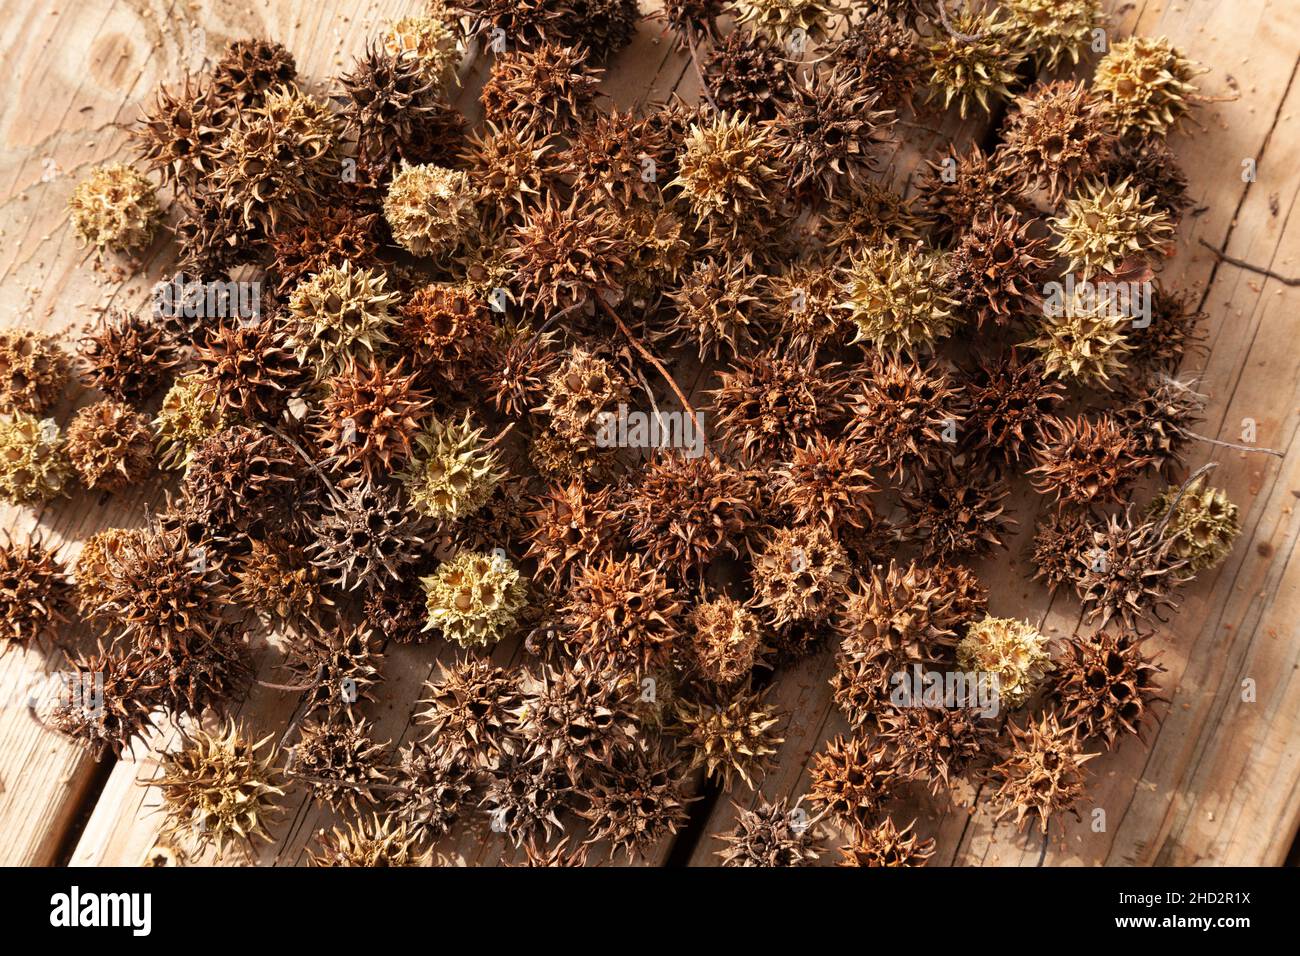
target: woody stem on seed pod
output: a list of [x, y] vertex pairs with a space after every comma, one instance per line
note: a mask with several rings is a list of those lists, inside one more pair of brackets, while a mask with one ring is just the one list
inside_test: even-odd
[[1217, 462], [1208, 462], [1198, 468], [1182, 483], [1170, 504], [1165, 515], [1154, 529], [1154, 537], [1159, 538], [1163, 537], [1163, 533], [1169, 522], [1177, 510], [1178, 504], [1191, 485], [1198, 479], [1219, 466]]
[[711, 107], [716, 111], [719, 109], [711, 90], [709, 82], [700, 64], [697, 53], [695, 33], [693, 28], [687, 27], [687, 42], [693, 66], [700, 83], [701, 91]]
[[649, 351], [626, 325], [611, 306], [601, 296], [596, 296], [596, 300], [637, 352], [656, 369], [669, 385], [684, 409], [690, 417], [696, 430], [696, 434], [703, 435], [696, 411], [665, 366]]

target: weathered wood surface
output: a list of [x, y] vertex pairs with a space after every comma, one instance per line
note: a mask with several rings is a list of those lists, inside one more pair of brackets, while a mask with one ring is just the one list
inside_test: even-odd
[[[1201, 290], [1209, 317], [1209, 356], [1188, 361], [1212, 399], [1203, 433], [1236, 441], [1243, 417], [1257, 421], [1259, 443], [1288, 451], [1285, 460], [1201, 446], [1193, 461], [1219, 460], [1214, 478], [1242, 507], [1245, 531], [1231, 560], [1185, 592], [1183, 606], [1157, 638], [1169, 704], [1147, 737], [1096, 760], [1089, 804], [1106, 810], [1106, 830], [1093, 833], [1091, 813], [1044, 838], [993, 825], [977, 794], [962, 808], [912, 793], [894, 809], [940, 842], [935, 862], [971, 864], [1112, 863], [1279, 863], [1300, 823], [1297, 660], [1294, 504], [1300, 495], [1297, 456], [1293, 454], [1300, 358], [1289, 323], [1300, 292], [1217, 261], [1197, 240], [1286, 275], [1300, 274], [1300, 240], [1289, 220], [1298, 190], [1290, 159], [1297, 146], [1295, 73], [1300, 10], [1290, 3], [1198, 1], [1173, 5], [1117, 4], [1116, 30], [1168, 35], [1188, 54], [1214, 67], [1202, 82], [1209, 94], [1242, 93], [1238, 101], [1208, 105], [1200, 116], [1207, 129], [1174, 140], [1202, 212], [1186, 219], [1164, 281]], [[75, 182], [91, 165], [127, 156], [124, 128], [159, 81], [172, 81], [218, 56], [228, 38], [262, 34], [285, 42], [315, 89], [349, 62], [383, 21], [420, 10], [420, 2], [163, 3], [158, 0], [86, 0], [72, 4], [0, 2], [0, 48], [13, 82], [0, 114], [0, 322], [74, 330], [110, 301], [137, 308], [145, 302], [148, 280], [116, 281], [91, 270], [67, 226], [63, 206]], [[0, 657], [0, 863], [137, 864], [153, 849], [158, 833], [157, 792], [139, 785], [157, 772], [150, 759], [113, 766], [101, 793], [96, 765], [26, 712], [27, 689], [44, 675], [40, 656], [11, 650]], [[777, 769], [763, 782], [768, 798], [801, 793], [809, 754], [845, 727], [828, 699], [829, 654], [776, 676], [773, 698], [792, 715]], [[1035, 498], [1019, 496], [1020, 533], [1008, 551], [980, 566], [996, 614], [1037, 619], [1055, 637], [1075, 631], [1079, 608], [1026, 582]], [[620, 105], [695, 90], [693, 76], [652, 21], [645, 21], [634, 44], [612, 62], [607, 87]], [[100, 500], [84, 495], [39, 514], [8, 509], [0, 517], [18, 535], [37, 529], [70, 561], [84, 538], [100, 528], [137, 522], [144, 502], [129, 495]], [[389, 647], [381, 705], [372, 709], [378, 739], [401, 743], [409, 733], [410, 710], [442, 650], [426, 647]], [[300, 865], [316, 831], [333, 820], [298, 796], [256, 863]], [[689, 860], [708, 865], [732, 821], [731, 800], [749, 803], [754, 795], [736, 791], [719, 798]], [[238, 712], [260, 727], [284, 727], [294, 707], [290, 696], [257, 686]], [[442, 849], [473, 864], [510, 858], [491, 832], [475, 832]], [[983, 131], [974, 121], [915, 144], [928, 151]], [[260, 677], [276, 681], [280, 650], [273, 644], [259, 651]], [[161, 273], [168, 251], [160, 243], [144, 261], [151, 279]], [[916, 159], [911, 149], [896, 159], [896, 182], [905, 183]], [[1259, 181], [1242, 182], [1242, 160], [1255, 158]], [[1242, 703], [1241, 684], [1250, 677], [1257, 686], [1255, 703]], [[482, 65], [469, 63], [466, 89], [473, 90]], [[520, 652], [512, 643], [494, 652], [504, 662]], [[662, 863], [671, 849], [666, 845], [647, 862]]]

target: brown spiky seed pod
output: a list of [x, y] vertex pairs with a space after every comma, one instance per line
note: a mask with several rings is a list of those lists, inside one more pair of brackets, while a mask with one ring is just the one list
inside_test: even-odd
[[436, 123], [445, 107], [438, 99], [439, 85], [436, 78], [429, 76], [419, 59], [387, 50], [379, 42], [371, 42], [350, 73], [343, 75], [339, 80], [344, 119], [357, 136], [358, 158], [376, 180], [381, 179], [400, 160], [418, 163], [424, 160], [419, 151], [424, 125]]
[[67, 452], [73, 467], [87, 488], [91, 490], [118, 491], [145, 478], [152, 471], [154, 460], [153, 435], [148, 417], [111, 399], [80, 408], [69, 424], [67, 432]]
[[436, 841], [447, 835], [469, 802], [472, 790], [473, 772], [432, 747], [419, 743], [409, 743], [402, 749], [395, 771], [394, 784], [400, 788], [391, 792], [389, 805], [391, 813], [423, 840]]
[[214, 532], [241, 532], [260, 527], [285, 530], [295, 518], [303, 500], [303, 463], [293, 448], [277, 435], [246, 426], [234, 426], [217, 433], [195, 449], [181, 485], [182, 495], [198, 514], [210, 520]]
[[691, 769], [701, 767], [727, 791], [739, 777], [751, 790], [755, 788], [755, 775], [765, 772], [784, 739], [777, 729], [785, 718], [772, 706], [765, 703], [766, 691], [751, 691], [742, 684], [732, 691], [703, 693], [698, 700], [682, 698], [674, 706], [674, 720], [669, 729], [689, 753]]
[[478, 221], [471, 182], [466, 172], [431, 164], [409, 165], [404, 160], [392, 179], [384, 199], [384, 217], [397, 244], [415, 256], [438, 258], [447, 257], [468, 240]]
[[39, 415], [62, 398], [70, 377], [70, 363], [67, 355], [53, 337], [28, 329], [0, 329], [0, 410], [7, 411], [17, 410]]
[[753, 576], [755, 584], [755, 604], [778, 628], [793, 623], [816, 625], [826, 621], [844, 596], [850, 574], [848, 557], [843, 547], [826, 528], [816, 525], [776, 529], [753, 556]]
[[1034, 222], [1021, 219], [1018, 214], [988, 210], [973, 221], [958, 243], [948, 260], [947, 284], [953, 297], [966, 313], [975, 317], [977, 326], [982, 327], [985, 322], [1005, 326], [1031, 309], [1040, 292], [1049, 261], [1044, 254], [1048, 239], [1029, 235]]
[[378, 246], [376, 233], [380, 214], [365, 207], [357, 208], [348, 203], [340, 203], [336, 201], [318, 210], [310, 221], [281, 229], [273, 238], [273, 260], [271, 267], [277, 296], [286, 297], [304, 280], [331, 267], [342, 267], [345, 262], [365, 262], [372, 259]]
[[406, 822], [397, 820], [393, 816], [374, 814], [346, 824], [346, 828], [333, 827], [328, 834], [321, 830], [318, 839], [321, 852], [310, 856], [312, 865], [318, 867], [357, 867], [372, 868], [413, 867], [421, 865], [421, 855], [418, 848], [419, 838]]
[[733, 684], [749, 676], [760, 659], [763, 647], [761, 622], [754, 613], [730, 597], [723, 596], [714, 600], [697, 604], [688, 615], [687, 622], [693, 659], [704, 677], [715, 684], [724, 685]]
[[863, 529], [875, 520], [870, 496], [880, 490], [871, 480], [864, 443], [850, 438], [829, 438], [815, 433], [801, 446], [795, 448], [791, 459], [772, 474], [773, 482], [772, 491], [774, 504], [789, 511], [794, 524], [821, 524], [837, 532], [844, 528]]
[[[939, 698], [937, 707], [925, 700], [927, 677], [913, 671], [910, 691], [903, 700], [903, 706], [888, 710], [879, 715], [878, 741], [890, 748], [891, 765], [900, 776], [926, 784], [935, 795], [951, 786], [953, 776], [969, 774], [984, 757], [993, 752], [998, 734], [998, 722], [992, 713], [1000, 709], [995, 689], [988, 680], [982, 695], [979, 674], [958, 689], [959, 700], [969, 706], [942, 706], [949, 702]], [[936, 675], [942, 684], [944, 675]]]
[[884, 470], [896, 484], [917, 477], [941, 458], [947, 438], [956, 438], [954, 433], [964, 416], [960, 392], [946, 372], [936, 364], [898, 356], [873, 355], [868, 359], [863, 390], [849, 399], [854, 413], [848, 431], [868, 466]]
[[162, 774], [149, 783], [161, 790], [167, 816], [163, 835], [180, 834], [191, 836], [200, 847], [213, 846], [219, 858], [232, 842], [239, 841], [253, 847], [257, 841], [272, 842], [266, 825], [278, 813], [278, 798], [285, 794], [277, 764], [279, 755], [270, 735], [256, 742], [247, 736], [245, 728], [230, 721], [216, 734], [197, 727], [183, 732], [180, 747], [161, 755]]
[[1172, 477], [1183, 464], [1183, 450], [1192, 439], [1191, 428], [1201, 421], [1207, 397], [1198, 393], [1187, 383], [1165, 376], [1149, 376], [1131, 384], [1126, 390], [1128, 402], [1116, 410], [1116, 418], [1126, 432], [1132, 435], [1139, 455], [1154, 460], [1165, 477]]
[[1065, 508], [1049, 512], [1040, 521], [1036, 529], [1033, 544], [1033, 561], [1036, 568], [1034, 579], [1043, 579], [1052, 591], [1076, 577], [1078, 556], [1089, 552], [1093, 546], [1094, 518], [1089, 511]]
[[892, 20], [882, 11], [872, 11], [849, 25], [845, 34], [830, 51], [827, 62], [856, 72], [863, 89], [879, 95], [881, 102], [894, 106], [911, 103], [914, 90], [921, 82], [924, 69], [923, 54], [915, 33]]
[[667, 186], [678, 190], [699, 224], [717, 237], [735, 240], [741, 235], [763, 230], [771, 221], [777, 197], [777, 159], [781, 144], [772, 128], [739, 113], [724, 112], [705, 116], [690, 124], [677, 157], [678, 175]]
[[39, 539], [29, 538], [18, 546], [8, 539], [0, 548], [0, 639], [24, 648], [45, 637], [53, 637], [62, 625], [67, 624], [72, 607], [73, 588], [64, 570], [51, 551], [43, 547]]
[[1195, 311], [1195, 298], [1189, 291], [1168, 291], [1156, 281], [1151, 299], [1151, 322], [1140, 328], [1130, 328], [1127, 338], [1132, 347], [1131, 360], [1135, 373], [1146, 370], [1171, 374], [1177, 370], [1185, 354], [1197, 346], [1203, 337], [1196, 328], [1206, 313]]
[[1192, 81], [1203, 69], [1179, 54], [1167, 38], [1132, 36], [1113, 43], [1095, 69], [1094, 87], [1105, 98], [1123, 130], [1163, 135], [1180, 126], [1197, 100], [1197, 88]]
[[124, 403], [135, 404], [144, 402], [154, 394], [170, 371], [181, 364], [182, 357], [159, 325], [122, 310], [111, 309], [101, 315], [97, 324], [87, 330], [79, 345], [79, 353], [87, 368], [87, 384]]
[[814, 863], [821, 854], [822, 831], [817, 820], [811, 819], [798, 803], [792, 808], [785, 797], [775, 803], [760, 802], [752, 809], [736, 804], [736, 825], [731, 832], [718, 836], [729, 846], [716, 852], [722, 859], [722, 865], [729, 867], [801, 867]]
[[588, 843], [605, 842], [611, 859], [622, 851], [631, 862], [640, 854], [648, 853], [665, 840], [670, 839], [688, 819], [687, 798], [682, 788], [677, 767], [656, 749], [637, 748], [616, 756], [612, 764], [602, 770], [579, 792], [586, 805], [577, 812], [588, 824]]
[[594, 114], [602, 70], [588, 66], [586, 51], [551, 43], [543, 43], [531, 50], [512, 50], [496, 57], [480, 96], [485, 120], [523, 132], [568, 133]]
[[830, 431], [844, 416], [847, 381], [836, 363], [815, 364], [790, 353], [775, 349], [750, 356], [738, 357], [729, 370], [719, 371], [720, 385], [712, 394], [713, 416], [718, 435], [747, 459], [757, 461], [788, 460], [796, 447], [810, 435], [823, 430]]
[[1133, 433], [1113, 415], [1104, 414], [1090, 418], [1080, 416], [1057, 421], [1049, 438], [1035, 449], [1036, 466], [1029, 471], [1036, 489], [1043, 495], [1052, 495], [1062, 502], [1079, 505], [1119, 500], [1122, 489], [1155, 460], [1140, 451]]
[[1000, 464], [1017, 464], [1036, 446], [1045, 439], [1052, 413], [1064, 398], [1061, 384], [1045, 377], [1042, 363], [1025, 359], [1019, 351], [1011, 350], [993, 361], [982, 360], [974, 376], [967, 384], [965, 392], [968, 403], [967, 417], [961, 431], [961, 447], [981, 458], [988, 456]]
[[51, 711], [51, 724], [62, 733], [86, 746], [97, 761], [110, 752], [115, 758], [131, 750], [135, 740], [144, 738], [153, 727], [153, 713], [158, 704], [157, 688], [146, 673], [142, 657], [133, 651], [106, 651], [101, 640], [96, 652], [68, 657], [59, 694]]
[[924, 867], [936, 850], [934, 838], [920, 839], [913, 831], [915, 820], [899, 831], [891, 817], [885, 817], [880, 824], [872, 828], [858, 831], [850, 845], [839, 848], [842, 855], [839, 867]]
[[558, 166], [554, 140], [548, 133], [535, 130], [518, 130], [486, 121], [481, 129], [471, 132], [461, 159], [474, 189], [487, 226], [517, 222], [523, 214], [536, 206], [553, 182]]
[[580, 126], [572, 136], [569, 148], [559, 156], [559, 161], [566, 174], [572, 177], [572, 189], [581, 194], [594, 196], [623, 209], [637, 202], [649, 202], [660, 198], [657, 170], [667, 165], [671, 148], [667, 131], [647, 118], [639, 118], [616, 108], [608, 113], [601, 112], [592, 120]]
[[1173, 510], [1163, 533], [1172, 543], [1171, 553], [1175, 558], [1186, 562], [1189, 569], [1194, 573], [1213, 568], [1225, 560], [1241, 530], [1238, 507], [1230, 500], [1224, 490], [1210, 486], [1201, 477], [1183, 489], [1172, 487], [1167, 489], [1151, 503], [1145, 514], [1149, 521], [1164, 521]]
[[608, 361], [576, 346], [549, 378], [546, 400], [536, 411], [549, 415], [552, 425], [562, 438], [580, 448], [589, 448], [595, 441], [600, 414], [626, 399], [628, 392], [626, 382]]
[[1151, 704], [1160, 699], [1157, 675], [1165, 669], [1144, 655], [1143, 644], [1151, 635], [1124, 631], [1102, 631], [1089, 637], [1078, 636], [1067, 641], [1065, 652], [1058, 660], [1050, 689], [1051, 698], [1063, 723], [1077, 727], [1084, 740], [1100, 739], [1112, 750], [1124, 734], [1139, 735], [1144, 725], [1151, 717]]
[[1011, 742], [1006, 758], [992, 770], [999, 783], [994, 799], [1001, 805], [997, 820], [1014, 815], [1017, 828], [1022, 829], [1036, 816], [1042, 833], [1047, 833], [1049, 820], [1054, 813], [1071, 810], [1084, 792], [1084, 764], [1098, 754], [1083, 754], [1077, 728], [1062, 729], [1055, 712], [1048, 712], [1036, 724], [1030, 719], [1023, 730], [1012, 721], [1008, 725]]
[[932, 217], [936, 241], [947, 243], [959, 238], [976, 218], [991, 209], [1002, 210], [1015, 205], [1011, 200], [1015, 191], [1000, 165], [982, 150], [978, 143], [972, 143], [965, 153], [959, 153], [955, 146], [950, 145], [945, 155], [937, 161], [928, 161], [918, 184], [921, 207]]
[[1005, 546], [1003, 540], [1018, 524], [1007, 515], [1004, 502], [1010, 493], [1008, 482], [993, 472], [972, 469], [950, 459], [939, 468], [926, 474], [917, 489], [904, 492], [903, 503], [911, 519], [910, 537], [920, 543], [925, 556], [943, 561], [956, 557], [985, 555], [992, 549]]
[[838, 736], [826, 744], [821, 751], [813, 756], [809, 767], [810, 781], [808, 797], [812, 803], [850, 827], [869, 826], [894, 786], [888, 751], [860, 736], [849, 737]]
[[1010, 21], [999, 19], [997, 12], [982, 14], [964, 12], [952, 18], [952, 28], [936, 30], [926, 43], [931, 73], [931, 100], [941, 100], [945, 110], [956, 100], [961, 118], [965, 119], [977, 106], [987, 115], [991, 114], [997, 101], [1012, 96], [1010, 87], [1018, 83], [1017, 70], [1026, 56], [1016, 43]]
[[377, 792], [371, 785], [388, 783], [388, 776], [379, 764], [387, 744], [373, 742], [371, 723], [350, 713], [340, 720], [317, 722], [308, 719], [302, 725], [299, 741], [293, 747], [289, 775], [303, 780], [314, 798], [337, 810], [345, 808], [357, 814], [363, 805], [379, 803]]
[[380, 481], [412, 455], [413, 442], [431, 411], [432, 397], [417, 385], [417, 372], [404, 373], [405, 358], [392, 365], [378, 359], [361, 361], [324, 381], [326, 393], [320, 403], [320, 418], [315, 427], [316, 445], [335, 467], [358, 472], [364, 482]]
[[957, 649], [957, 663], [964, 670], [996, 675], [998, 699], [1009, 708], [1019, 707], [1037, 691], [1053, 667], [1048, 649], [1048, 638], [1029, 623], [1005, 618], [988, 617], [971, 625]]
[[319, 570], [313, 566], [302, 548], [277, 534], [264, 539], [251, 539], [248, 554], [241, 556], [233, 573], [235, 580], [233, 596], [237, 603], [252, 610], [270, 626], [296, 630], [309, 621], [317, 621], [333, 603], [323, 592]]
[[283, 665], [291, 675], [290, 684], [306, 688], [300, 703], [307, 715], [323, 715], [329, 719], [334, 719], [360, 701], [373, 701], [370, 691], [382, 678], [379, 669], [383, 661], [380, 643], [367, 627], [343, 624], [328, 630], [303, 634], [293, 639]]
[[261, 38], [244, 38], [231, 42], [211, 73], [214, 95], [240, 108], [260, 105], [268, 92], [279, 87], [293, 85], [297, 77], [295, 60], [289, 50], [279, 43]]
[[1191, 577], [1185, 561], [1174, 553], [1175, 539], [1167, 535], [1156, 521], [1134, 522], [1131, 506], [1119, 515], [1111, 515], [1103, 525], [1094, 528], [1091, 545], [1075, 556], [1075, 587], [1086, 612], [1085, 620], [1104, 629], [1113, 618], [1131, 630], [1146, 619], [1158, 619], [1165, 608], [1176, 606], [1171, 593]]
[[152, 183], [133, 168], [120, 162], [94, 168], [88, 177], [76, 186], [68, 202], [73, 226], [82, 245], [92, 245], [99, 257], [106, 250], [135, 254], [148, 246], [162, 218]]
[[596, 562], [610, 555], [621, 538], [622, 515], [613, 505], [614, 490], [606, 486], [591, 489], [578, 479], [553, 485], [537, 499], [537, 508], [528, 514], [528, 556], [536, 561], [539, 575], [553, 583], [556, 589], [563, 589], [579, 574], [584, 564]]
[[401, 323], [396, 332], [398, 342], [413, 352], [417, 360], [412, 367], [433, 380], [459, 388], [465, 385], [490, 349], [494, 330], [487, 303], [467, 284], [433, 283], [416, 290], [400, 308]]
[[217, 147], [237, 115], [233, 106], [211, 82], [197, 82], [188, 77], [174, 91], [161, 84], [157, 89], [154, 103], [146, 108], [131, 134], [137, 154], [148, 170], [159, 172], [165, 185], [170, 183], [181, 195], [188, 195], [202, 189], [206, 181], [215, 172]]
[[207, 334], [202, 344], [195, 347], [194, 356], [209, 382], [217, 389], [223, 409], [233, 417], [251, 421], [276, 422], [284, 415], [290, 401], [299, 396], [307, 381], [307, 372], [298, 361], [286, 332], [274, 323], [264, 321], [251, 324], [221, 325]]
[[1102, 175], [1113, 156], [1118, 142], [1103, 104], [1083, 83], [1061, 80], [1038, 85], [1015, 101], [1003, 128], [1003, 140], [996, 157], [1004, 172], [1027, 190], [1042, 188], [1053, 205], [1059, 204], [1066, 195], [1074, 193], [1085, 181]]
[[531, 212], [522, 224], [514, 228], [509, 257], [515, 272], [514, 285], [521, 303], [531, 311], [574, 309], [590, 314], [595, 311], [597, 296], [606, 302], [619, 299], [622, 292], [620, 276], [624, 263], [621, 239], [616, 222], [600, 207], [575, 196], [565, 208], [549, 196], [545, 206]]
[[559, 815], [572, 801], [571, 783], [563, 771], [550, 765], [511, 757], [503, 760], [491, 768], [485, 794], [479, 804], [488, 812], [493, 830], [501, 833], [517, 847], [540, 836], [547, 842], [555, 832], [564, 830]]
[[425, 685], [426, 697], [420, 703], [426, 707], [417, 713], [416, 720], [428, 731], [425, 739], [438, 755], [457, 765], [486, 769], [517, 752], [518, 746], [512, 714], [520, 707], [521, 699], [517, 676], [483, 658], [467, 657], [449, 664], [440, 661], [440, 674]]
[[244, 633], [238, 625], [223, 623], [210, 633], [197, 630], [163, 635], [136, 629], [134, 647], [141, 657], [146, 681], [158, 688], [157, 705], [175, 715], [197, 718], [210, 708], [222, 714], [232, 699], [241, 699], [253, 674]]
[[400, 582], [411, 566], [420, 559], [424, 543], [425, 522], [402, 493], [387, 486], [376, 486], [363, 482], [329, 497], [318, 514], [309, 519], [313, 539], [307, 550], [311, 560], [327, 580], [345, 590], [354, 591], [362, 587], [373, 589]]
[[733, 31], [713, 45], [704, 60], [702, 80], [720, 109], [758, 120], [771, 120], [775, 118], [781, 105], [792, 99], [795, 72], [783, 49], [766, 35], [741, 28]]
[[596, 666], [624, 668], [637, 674], [668, 661], [680, 636], [680, 618], [682, 605], [657, 568], [658, 561], [638, 555], [585, 562], [567, 594], [563, 610], [564, 620], [571, 632], [565, 638], [572, 642], [578, 655]]

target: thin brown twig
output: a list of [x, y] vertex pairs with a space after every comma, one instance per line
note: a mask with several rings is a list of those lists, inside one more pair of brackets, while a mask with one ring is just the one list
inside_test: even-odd
[[695, 41], [694, 28], [687, 27], [687, 42], [692, 62], [701, 86], [701, 91], [709, 104], [715, 111], [719, 110], [717, 103], [713, 96], [709, 83], [699, 62]]
[[1228, 255], [1215, 247], [1203, 238], [1198, 238], [1199, 243], [1211, 251], [1219, 260], [1247, 271], [1268, 277], [1280, 282], [1285, 285], [1293, 287], [1300, 286], [1300, 278], [1282, 276], [1268, 269]]
[[1193, 439], [1215, 445], [1248, 453], [1257, 453], [1268, 454], [1280, 458], [1285, 458], [1285, 453], [1277, 449], [1234, 443], [1208, 437], [1187, 430], [1186, 434]]
[[1218, 466], [1218, 462], [1208, 462], [1198, 468], [1183, 482], [1168, 508], [1164, 516], [1154, 529], [1154, 538], [1163, 540], [1163, 532], [1174, 515], [1181, 499], [1195, 481]]
[[704, 436], [695, 410], [675, 380], [665, 367], [640, 341], [626, 325], [611, 306], [598, 294], [596, 299], [609, 317], [613, 320], [620, 331], [639, 354], [655, 368], [668, 384], [691, 419], [697, 434]]
[[505, 438], [513, 429], [517, 423], [512, 421], [501, 431], [485, 444], [481, 450], [485, 452], [491, 449]]

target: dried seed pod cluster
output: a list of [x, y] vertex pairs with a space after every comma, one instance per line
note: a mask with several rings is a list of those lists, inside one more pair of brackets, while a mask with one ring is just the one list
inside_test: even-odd
[[[157, 718], [188, 728], [159, 780], [171, 828], [213, 847], [271, 837], [277, 803], [294, 787], [342, 816], [312, 854], [319, 865], [405, 866], [437, 859], [434, 842], [487, 825], [537, 866], [652, 855], [684, 825], [699, 776], [714, 790], [757, 789], [783, 748], [787, 718], [764, 677], [822, 648], [834, 654], [833, 697], [851, 725], [811, 757], [808, 799], [741, 806], [720, 855], [726, 865], [806, 865], [837, 828], [845, 866], [922, 866], [935, 849], [892, 805], [913, 784], [942, 795], [962, 778], [991, 779], [1004, 816], [1044, 826], [1083, 794], [1086, 747], [1137, 732], [1160, 697], [1138, 625], [1173, 603], [1173, 589], [1226, 557], [1241, 521], [1222, 491], [1177, 484], [1202, 397], [1169, 377], [1196, 334], [1182, 297], [1159, 291], [1143, 324], [1099, 290], [1150, 284], [1186, 205], [1185, 181], [1162, 138], [1195, 102], [1194, 68], [1164, 41], [1116, 41], [1093, 77], [1025, 84], [1019, 65], [1076, 66], [1102, 16], [1096, 0], [1010, 0], [938, 25], [928, 3], [879, 4], [864, 14], [832, 0], [673, 0], [664, 17], [702, 70], [702, 103], [655, 103], [627, 114], [605, 103], [600, 66], [629, 40], [639, 13], [628, 0], [472, 0], [388, 25], [337, 81], [332, 102], [305, 92], [289, 50], [263, 38], [235, 42], [211, 73], [159, 92], [134, 134], [140, 162], [172, 190], [183, 273], [155, 314], [107, 313], [80, 344], [84, 384], [108, 396], [76, 411], [65, 435], [44, 414], [64, 397], [68, 365], [55, 343], [31, 332], [0, 335], [0, 494], [16, 503], [149, 484], [155, 464], [181, 478], [142, 529], [113, 529], [88, 540], [70, 585], [39, 545], [3, 550], [0, 586], [11, 641], [38, 644], [76, 606], [104, 643], [72, 658], [72, 671], [105, 678], [96, 714], [64, 701], [52, 719], [98, 751], [126, 752]], [[1056, 650], [1032, 623], [992, 616], [973, 562], [1005, 546], [1014, 491], [1047, 499], [1033, 560], [1050, 586], [1072, 585], [1099, 631]], [[160, 217], [148, 180], [125, 165], [94, 174], [72, 199], [75, 228], [100, 249], [139, 249]], [[881, 171], [922, 101], [939, 110], [1007, 116], [994, 149], [955, 143], [928, 160], [914, 203], [887, 186]], [[270, 629], [302, 715], [281, 749], [265, 745], [283, 729], [214, 724], [248, 683], [250, 646]], [[420, 733], [399, 751], [376, 735], [388, 641], [445, 651], [414, 718]], [[477, 130], [448, 101], [469, 39], [490, 59]], [[1175, 484], [1143, 512], [1131, 504], [1133, 483], [1154, 470]], [[251, 313], [238, 293], [249, 265], [267, 290]]]

